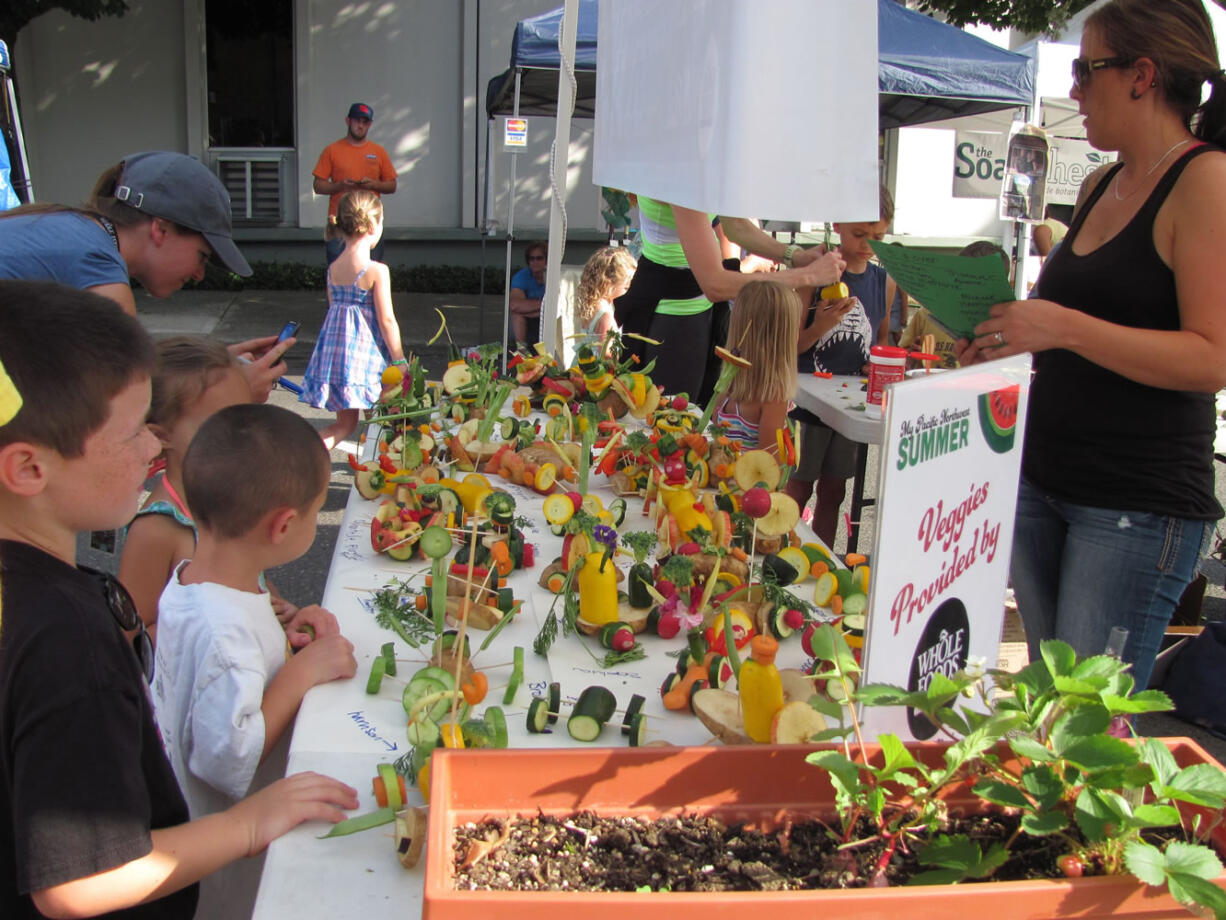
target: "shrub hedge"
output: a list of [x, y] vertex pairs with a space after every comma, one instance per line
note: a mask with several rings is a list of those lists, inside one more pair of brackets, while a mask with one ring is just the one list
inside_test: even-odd
[[[187, 285], [188, 289], [205, 290], [323, 290], [325, 283], [325, 269], [321, 266], [292, 262], [269, 262], [258, 261], [250, 263], [254, 274], [245, 279], [210, 265], [202, 282]], [[420, 265], [411, 267], [395, 266], [391, 268], [392, 291], [451, 294], [480, 294], [481, 267], [452, 265]], [[485, 270], [485, 293], [502, 295], [504, 288], [505, 269], [500, 266], [487, 266]]]

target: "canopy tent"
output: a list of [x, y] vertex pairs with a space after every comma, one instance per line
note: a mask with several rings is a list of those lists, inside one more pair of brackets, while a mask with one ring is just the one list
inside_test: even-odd
[[[975, 36], [907, 8], [892, 0], [878, 0], [879, 93], [879, 127], [885, 129], [1033, 104], [1034, 62], [1030, 57], [1002, 49]], [[516, 27], [509, 70], [488, 82], [486, 106], [488, 115], [554, 115], [557, 107], [558, 32], [563, 12], [559, 9], [521, 21]], [[594, 116], [598, 0], [580, 0], [574, 65], [578, 84], [574, 116], [589, 118]], [[518, 111], [514, 105], [515, 76], [519, 70], [520, 94]]]

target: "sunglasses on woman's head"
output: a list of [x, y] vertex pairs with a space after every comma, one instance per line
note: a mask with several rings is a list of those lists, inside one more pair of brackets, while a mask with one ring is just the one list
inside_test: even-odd
[[1080, 57], [1072, 59], [1072, 78], [1075, 86], [1081, 86], [1087, 83], [1095, 70], [1110, 68], [1121, 68], [1131, 66], [1133, 60], [1119, 56], [1096, 59], [1091, 59]]
[[154, 651], [152, 641], [145, 627], [134, 602], [126, 588], [113, 575], [79, 564], [78, 569], [96, 578], [99, 582], [103, 597], [114, 620], [124, 632], [136, 632], [133, 638], [133, 648], [147, 682], [151, 682], [154, 671]]

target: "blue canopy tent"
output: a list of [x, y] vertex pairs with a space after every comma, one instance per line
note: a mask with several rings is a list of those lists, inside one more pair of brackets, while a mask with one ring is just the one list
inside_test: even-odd
[[[1032, 104], [1034, 88], [1034, 62], [1030, 57], [1009, 51], [890, 0], [878, 0], [879, 91], [879, 128], [884, 129], [917, 124]], [[557, 107], [558, 34], [563, 13], [560, 9], [520, 21], [515, 28], [510, 69], [488, 82], [486, 108], [489, 115], [554, 115]], [[574, 117], [594, 117], [598, 0], [580, 0], [575, 60], [578, 87]], [[519, 77], [519, 104], [515, 108], [515, 83]]]

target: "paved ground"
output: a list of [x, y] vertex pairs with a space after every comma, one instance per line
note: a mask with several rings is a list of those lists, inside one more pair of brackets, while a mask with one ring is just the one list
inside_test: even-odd
[[[147, 328], [156, 336], [177, 333], [214, 334], [228, 342], [275, 333], [289, 319], [301, 322], [299, 342], [287, 357], [291, 378], [300, 381], [327, 307], [325, 293], [257, 291], [248, 293], [218, 292], [181, 292], [162, 302], [138, 294], [138, 311]], [[455, 295], [397, 294], [393, 299], [404, 342], [421, 356], [433, 377], [441, 374], [446, 362], [446, 335], [432, 347], [422, 347], [439, 329], [438, 309], [445, 315], [452, 340], [462, 347], [501, 339], [502, 295], [475, 296]], [[321, 597], [351, 481], [342, 451], [334, 451], [332, 485], [320, 517], [318, 539], [303, 558], [269, 573], [287, 597], [300, 604], [315, 602]], [[1146, 735], [1191, 735], [1221, 760], [1226, 763], [1226, 742], [1173, 717], [1152, 715], [1141, 718], [1139, 728]], [[1207, 557], [1200, 568], [1209, 581], [1203, 609], [1208, 619], [1226, 620], [1226, 565]], [[288, 391], [277, 389], [269, 401], [295, 409], [321, 429], [332, 416], [301, 403]], [[1019, 623], [1011, 617], [1007, 622], [1003, 654], [1011, 664], [1025, 663], [1025, 651]], [[862, 516], [861, 548], [872, 546], [874, 513], [870, 506]], [[113, 565], [112, 556], [92, 552], [89, 559], [96, 565]], [[1226, 477], [1218, 475], [1218, 499], [1226, 506]], [[878, 449], [870, 447], [868, 469], [876, 469]], [[839, 534], [835, 548], [841, 551], [846, 545], [846, 534]], [[869, 483], [868, 494], [875, 494], [875, 483]]]

